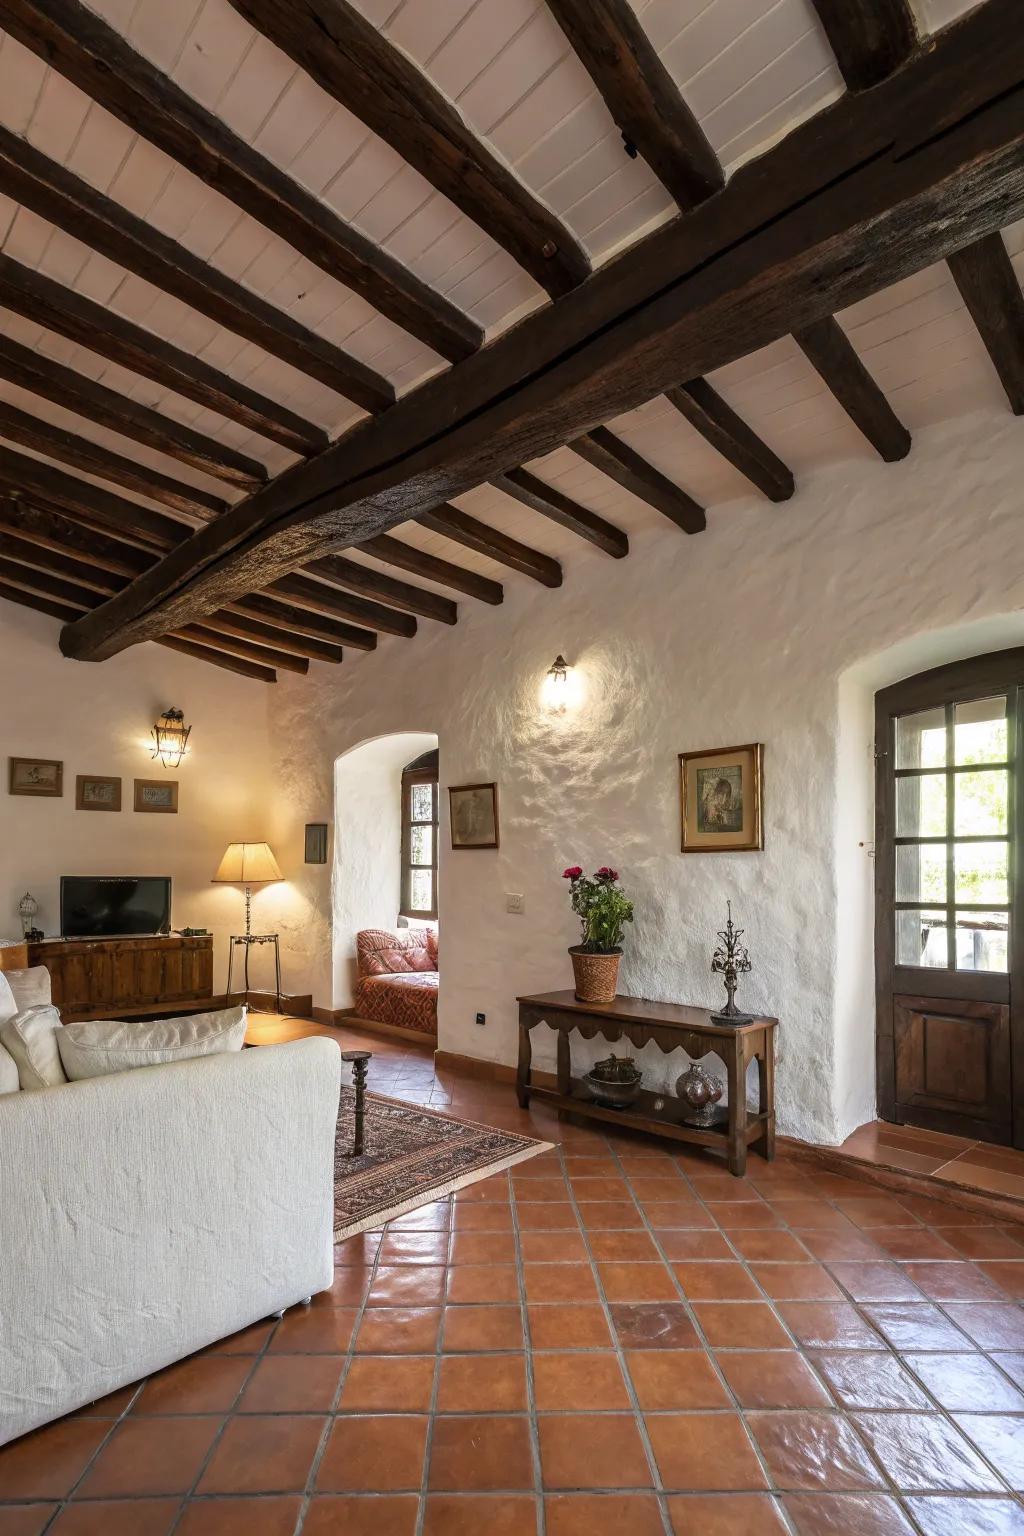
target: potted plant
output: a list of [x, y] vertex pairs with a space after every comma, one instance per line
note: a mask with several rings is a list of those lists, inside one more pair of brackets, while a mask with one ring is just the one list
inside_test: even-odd
[[562, 877], [570, 881], [572, 908], [582, 922], [582, 942], [568, 949], [573, 963], [576, 998], [582, 1002], [609, 1003], [615, 999], [624, 925], [633, 920], [633, 904], [618, 887], [619, 872], [604, 865], [588, 878], [579, 865], [573, 865], [564, 870]]

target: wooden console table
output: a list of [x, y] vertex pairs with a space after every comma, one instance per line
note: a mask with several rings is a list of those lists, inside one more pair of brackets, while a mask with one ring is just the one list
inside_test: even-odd
[[[768, 1161], [774, 1157], [774, 1049], [777, 1020], [763, 1017], [737, 1027], [712, 1023], [709, 1010], [619, 996], [608, 1005], [583, 1004], [571, 990], [519, 997], [519, 1049], [516, 1091], [520, 1105], [527, 1108], [532, 1095], [557, 1106], [561, 1110], [607, 1122], [615, 1122], [675, 1141], [690, 1142], [727, 1152], [729, 1171], [738, 1176], [745, 1172], [748, 1145], [754, 1145]], [[576, 1028], [586, 1040], [599, 1034], [612, 1043], [625, 1037], [638, 1049], [652, 1039], [665, 1054], [679, 1047], [695, 1060], [714, 1052], [724, 1060], [727, 1072], [728, 1114], [719, 1125], [707, 1128], [682, 1124], [683, 1103], [670, 1092], [659, 1094], [642, 1090], [631, 1109], [617, 1110], [596, 1104], [582, 1080], [572, 1078], [569, 1035]], [[532, 1030], [542, 1022], [557, 1031], [557, 1088], [540, 1087], [531, 1083]], [[758, 1064], [759, 1104], [757, 1113], [748, 1112], [746, 1104], [746, 1070], [753, 1060]], [[665, 1099], [662, 1109], [654, 1108], [657, 1098]]]

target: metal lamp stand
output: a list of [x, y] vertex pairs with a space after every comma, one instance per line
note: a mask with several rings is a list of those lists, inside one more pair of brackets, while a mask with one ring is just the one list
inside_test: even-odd
[[273, 944], [275, 964], [275, 1003], [277, 1012], [282, 1013], [282, 985], [278, 934], [252, 934], [251, 929], [251, 886], [245, 885], [245, 934], [240, 936], [232, 935], [229, 941], [229, 961], [227, 981], [227, 991], [231, 994], [236, 945], [243, 948], [243, 993], [245, 1001], [248, 1006], [250, 989], [249, 970], [249, 957], [251, 945]]

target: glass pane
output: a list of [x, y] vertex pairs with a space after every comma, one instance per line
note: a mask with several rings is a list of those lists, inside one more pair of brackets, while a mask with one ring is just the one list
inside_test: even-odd
[[431, 821], [433, 817], [433, 786], [429, 784], [412, 786], [411, 811], [412, 821]]
[[935, 768], [946, 766], [945, 710], [941, 707], [897, 718], [896, 723], [896, 768]]
[[1008, 913], [1004, 912], [957, 912], [955, 935], [958, 970], [1004, 972], [1008, 971]]
[[945, 968], [948, 964], [947, 939], [947, 920], [945, 912], [909, 911], [896, 911], [896, 961], [898, 965]]
[[411, 863], [415, 865], [432, 865], [433, 827], [429, 825], [414, 825], [411, 829]]
[[973, 836], [1005, 834], [1007, 830], [1008, 770], [993, 769], [962, 773], [955, 776], [955, 832], [957, 836]]
[[955, 903], [980, 904], [989, 902], [1001, 904], [1009, 902], [1007, 861], [1008, 847], [1007, 843], [957, 844], [954, 851], [955, 873]]
[[897, 813], [897, 834], [904, 836], [944, 836], [946, 832], [946, 776], [942, 774], [928, 774], [898, 779], [896, 785]]
[[431, 870], [411, 870], [411, 910], [418, 911], [428, 911], [432, 909], [433, 875]]
[[[896, 900], [932, 903], [946, 901], [946, 866], [947, 846], [943, 844], [899, 845], [896, 850]], [[985, 900], [997, 900], [994, 896]]]
[[959, 704], [955, 710], [955, 760], [958, 765], [1007, 761], [1008, 741], [1005, 696]]

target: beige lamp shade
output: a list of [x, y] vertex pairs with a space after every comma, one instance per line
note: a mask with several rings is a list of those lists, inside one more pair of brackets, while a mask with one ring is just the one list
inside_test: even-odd
[[265, 842], [229, 844], [212, 882], [232, 883], [248, 885], [280, 881], [283, 877], [270, 846]]

